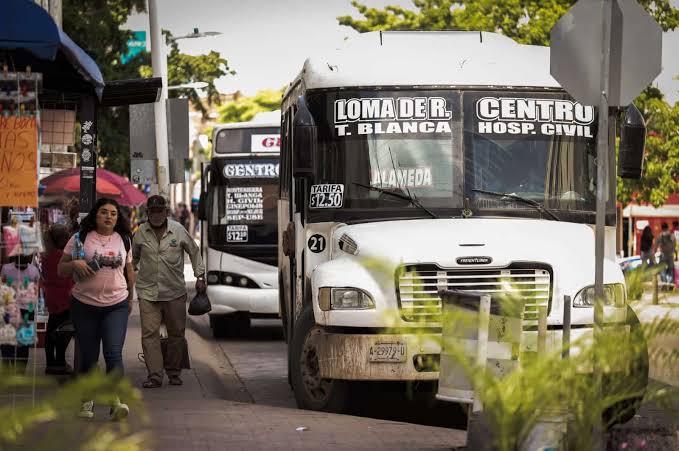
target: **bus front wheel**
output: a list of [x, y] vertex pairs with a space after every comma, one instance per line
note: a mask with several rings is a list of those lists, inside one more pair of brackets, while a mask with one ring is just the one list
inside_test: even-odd
[[306, 306], [296, 323], [292, 340], [290, 360], [290, 369], [292, 386], [298, 407], [303, 409], [339, 413], [344, 412], [347, 405], [348, 393], [348, 381], [321, 378], [318, 360], [317, 339], [321, 332], [320, 328], [315, 324], [312, 306]]

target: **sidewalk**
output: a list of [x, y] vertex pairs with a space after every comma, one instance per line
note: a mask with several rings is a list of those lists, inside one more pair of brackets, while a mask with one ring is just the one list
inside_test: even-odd
[[[274, 407], [254, 404], [219, 346], [209, 339], [188, 328], [187, 333], [193, 369], [183, 372], [184, 385], [179, 387], [165, 385], [159, 389], [143, 390], [144, 402], [150, 415], [154, 449], [159, 451], [220, 450], [317, 450], [321, 448], [327, 450], [447, 450], [464, 444], [465, 432], [456, 430], [348, 416]], [[139, 319], [136, 311], [131, 318], [124, 355], [127, 376], [137, 385], [146, 378], [145, 368], [136, 356], [141, 351]]]

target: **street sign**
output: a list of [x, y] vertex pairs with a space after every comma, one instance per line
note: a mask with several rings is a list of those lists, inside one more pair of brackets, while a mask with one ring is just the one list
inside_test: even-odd
[[[608, 106], [624, 106], [632, 102], [637, 95], [651, 83], [660, 72], [661, 68], [662, 42], [662, 29], [648, 13], [634, 0], [612, 0], [608, 19], [610, 24], [610, 68], [608, 80]], [[598, 105], [600, 100], [602, 70], [604, 9], [602, 0], [580, 0], [557, 22], [551, 31], [551, 74], [569, 94], [581, 103], [589, 105]]]
[[[146, 183], [157, 183], [157, 161], [155, 133], [155, 112], [153, 103], [129, 105], [130, 145], [131, 175], [133, 183], [141, 184]], [[184, 183], [185, 161], [188, 157], [189, 141], [189, 112], [188, 99], [168, 99], [166, 108], [169, 157], [172, 162], [169, 166], [170, 183]]]
[[140, 53], [145, 52], [146, 50], [147, 39], [146, 38], [146, 31], [132, 31], [132, 39], [127, 40], [127, 46], [128, 50], [125, 54], [121, 55], [121, 63], [126, 64], [133, 58]]

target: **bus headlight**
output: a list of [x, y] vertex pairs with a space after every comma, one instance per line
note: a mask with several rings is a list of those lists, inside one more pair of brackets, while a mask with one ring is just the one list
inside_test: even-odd
[[[626, 302], [626, 294], [624, 284], [606, 284], [603, 286], [604, 292], [604, 305], [619, 307], [623, 307]], [[595, 302], [595, 290], [594, 286], [589, 286], [582, 289], [575, 297], [572, 305], [579, 308], [586, 307], [593, 307]]]
[[369, 294], [364, 291], [357, 288], [335, 288], [325, 287], [319, 289], [319, 306], [323, 311], [336, 310], [359, 310], [374, 309], [375, 305], [373, 300]]

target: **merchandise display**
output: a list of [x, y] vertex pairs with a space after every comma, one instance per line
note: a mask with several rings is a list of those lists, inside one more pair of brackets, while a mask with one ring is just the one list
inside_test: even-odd
[[2, 365], [11, 365], [28, 361], [28, 348], [37, 345], [38, 340], [36, 314], [40, 306], [40, 266], [37, 257], [42, 249], [42, 243], [39, 223], [36, 222], [36, 211], [28, 208], [14, 208], [8, 212], [9, 224], [3, 225], [1, 247], [6, 259], [0, 270], [0, 346], [2, 346]]

